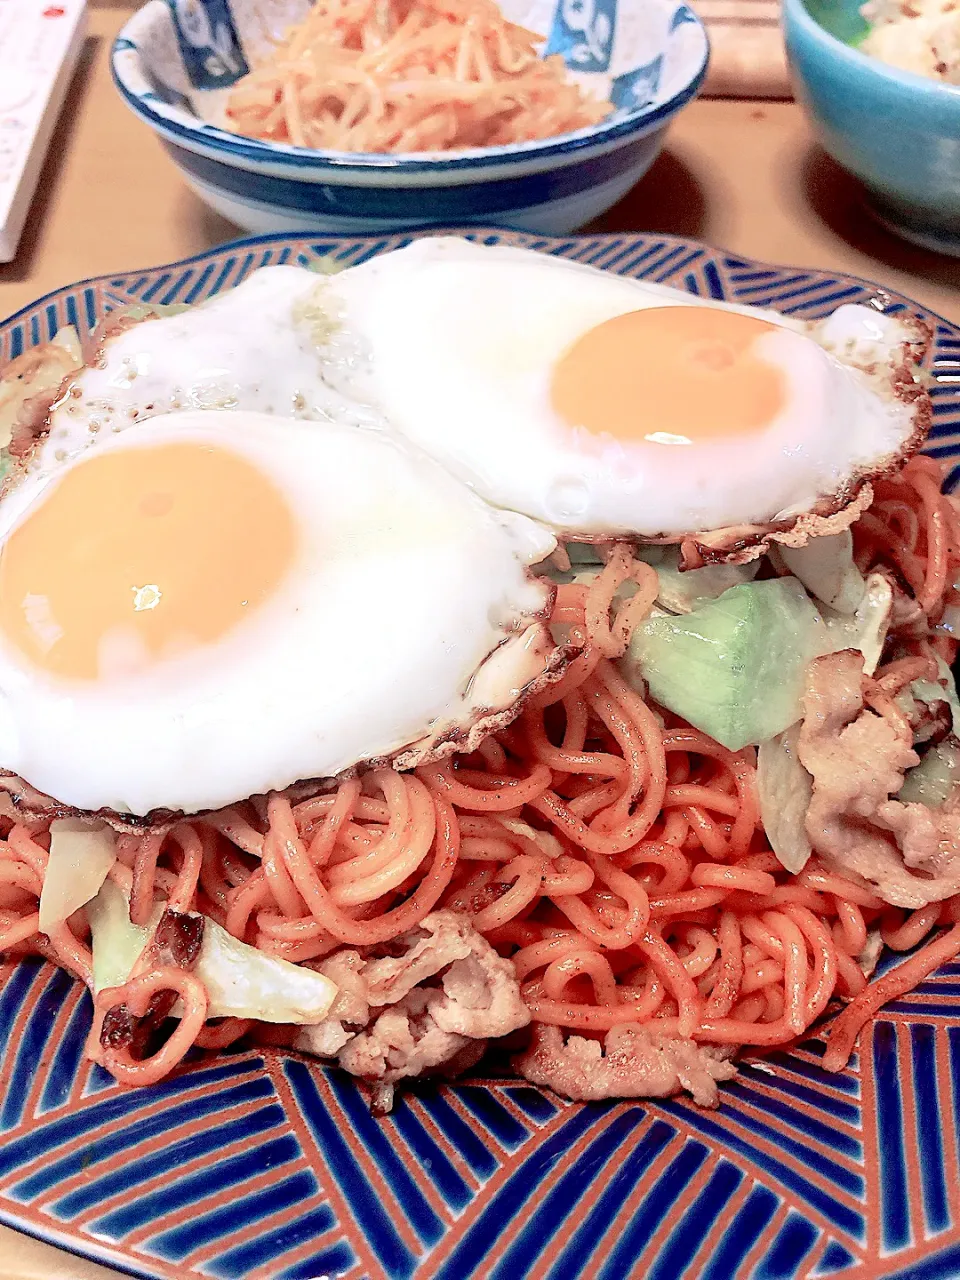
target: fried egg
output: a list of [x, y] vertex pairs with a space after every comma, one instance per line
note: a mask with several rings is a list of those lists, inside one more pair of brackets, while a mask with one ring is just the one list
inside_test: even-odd
[[452, 238], [431, 238], [368, 261], [322, 283], [317, 291], [332, 320], [323, 350], [326, 377], [340, 392], [375, 406], [388, 421], [493, 504], [535, 517], [566, 537], [663, 536], [791, 520], [808, 511], [831, 512], [845, 503], [863, 479], [895, 464], [921, 442], [930, 409], [913, 376], [915, 324], [862, 306], [844, 305], [826, 320], [811, 324], [753, 308], [717, 302], [539, 253], [506, 246], [483, 246]]
[[46, 471], [29, 473], [0, 503], [0, 765], [66, 805], [141, 814], [160, 809], [197, 812], [308, 778], [336, 775], [363, 761], [394, 761], [405, 767], [455, 748], [471, 750], [482, 734], [509, 718], [526, 692], [542, 685], [562, 663], [546, 628], [553, 590], [528, 569], [556, 547], [553, 535], [524, 516], [492, 509], [434, 462], [401, 439], [352, 426], [316, 424], [250, 412], [205, 410], [158, 416]]
[[310, 306], [319, 277], [310, 270], [290, 264], [259, 268], [237, 286], [182, 312], [121, 324], [109, 320], [95, 360], [75, 377], [50, 415], [49, 430], [39, 454], [42, 466], [52, 466], [154, 415], [193, 409], [248, 410], [290, 417], [371, 425], [369, 413], [355, 402], [337, 397], [323, 379], [317, 344], [317, 323], [323, 323]]

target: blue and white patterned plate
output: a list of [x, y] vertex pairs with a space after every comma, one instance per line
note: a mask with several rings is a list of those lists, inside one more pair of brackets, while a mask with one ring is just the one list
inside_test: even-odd
[[[744, 1065], [737, 1080], [723, 1087], [720, 1111], [701, 1112], [691, 1102], [572, 1104], [516, 1080], [486, 1078], [410, 1090], [387, 1119], [373, 1119], [355, 1081], [284, 1052], [246, 1051], [216, 1058], [198, 1056], [172, 1078], [149, 1091], [127, 1091], [82, 1058], [90, 1001], [65, 974], [37, 960], [0, 967], [0, 1221], [137, 1276], [258, 1280], [408, 1280], [627, 1280], [783, 1280], [834, 1276], [857, 1280], [949, 1280], [960, 1275], [960, 964], [950, 965], [888, 1008], [864, 1034], [858, 1058], [839, 1076], [822, 1071], [818, 1041]], [[960, 330], [894, 293], [846, 276], [766, 266], [680, 239], [649, 236], [601, 236], [556, 240], [473, 231], [485, 243], [507, 241], [696, 292], [815, 318], [848, 301], [926, 316], [936, 332], [931, 361], [935, 415], [930, 452], [957, 461], [950, 480], [960, 479]], [[170, 266], [88, 281], [53, 293], [0, 326], [0, 361], [15, 356], [70, 322], [86, 335], [107, 309], [134, 301], [195, 302], [234, 286], [259, 265], [331, 256], [348, 265], [406, 242], [402, 237], [345, 240], [300, 237], [247, 240]]]

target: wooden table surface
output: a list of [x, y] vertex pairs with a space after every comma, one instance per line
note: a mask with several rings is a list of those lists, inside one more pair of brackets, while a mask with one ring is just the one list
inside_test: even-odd
[[[689, 107], [672, 127], [664, 153], [643, 181], [595, 229], [667, 232], [697, 238], [719, 247], [775, 263], [841, 270], [894, 287], [960, 324], [960, 263], [907, 245], [874, 224], [862, 209], [858, 186], [817, 149], [800, 109], [792, 103], [702, 99]], [[235, 235], [236, 229], [206, 208], [182, 183], [151, 133], [122, 106], [109, 80], [108, 55], [111, 39], [136, 4], [128, 0], [91, 0], [89, 35], [46, 166], [17, 260], [0, 268], [0, 315], [8, 315], [52, 288], [89, 276], [156, 265], [204, 250]], [[0, 1280], [95, 1280], [117, 1274], [0, 1227]]]

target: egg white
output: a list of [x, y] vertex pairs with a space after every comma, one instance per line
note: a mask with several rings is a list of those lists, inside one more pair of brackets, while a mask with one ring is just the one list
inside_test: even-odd
[[296, 418], [374, 426], [371, 415], [356, 403], [335, 395], [323, 377], [317, 343], [317, 316], [309, 304], [322, 276], [295, 265], [278, 265], [255, 270], [241, 284], [183, 312], [141, 320], [104, 339], [95, 360], [75, 377], [51, 413], [48, 434], [31, 465], [45, 470], [155, 415], [191, 409], [247, 410]]
[[[711, 300], [532, 251], [442, 237], [424, 239], [333, 277], [323, 287], [331, 328], [323, 349], [326, 377], [341, 393], [374, 406], [398, 429], [493, 504], [536, 517], [566, 536], [600, 537], [630, 534], [653, 537], [788, 519], [812, 508], [871, 466], [896, 455], [914, 431], [917, 409], [895, 398], [889, 376], [910, 334], [902, 322], [865, 307], [847, 306], [817, 327], [768, 311]], [[704, 441], [635, 444], [572, 429], [556, 416], [550, 402], [551, 375], [560, 357], [581, 335], [615, 316], [641, 309], [676, 305], [714, 307], [768, 319], [778, 330], [759, 339], [756, 350], [784, 372], [787, 404], [768, 428], [754, 433]], [[665, 442], [667, 435], [651, 417], [644, 430]]]
[[[467, 733], [484, 715], [510, 708], [555, 655], [543, 649], [551, 590], [527, 570], [555, 548], [554, 536], [527, 518], [494, 510], [407, 442], [357, 427], [309, 423], [249, 412], [204, 410], [160, 416], [102, 442], [102, 449], [126, 450], [184, 441], [227, 447], [256, 465], [285, 495], [299, 530], [299, 556], [272, 598], [219, 641], [121, 678], [71, 682], [40, 671], [0, 635], [0, 764], [68, 806], [144, 814], [155, 809], [193, 811], [217, 807], [303, 779], [335, 775], [358, 763]], [[83, 464], [81, 458], [27, 478], [0, 504], [0, 545], [70, 467]]]

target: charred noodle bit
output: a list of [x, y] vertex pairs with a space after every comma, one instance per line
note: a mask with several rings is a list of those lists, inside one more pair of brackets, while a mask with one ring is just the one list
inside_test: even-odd
[[243, 135], [310, 148], [354, 152], [440, 151], [532, 141], [594, 125], [610, 112], [612, 104], [588, 98], [568, 77], [561, 57], [538, 58], [542, 36], [505, 21], [494, 0], [317, 0], [302, 24], [291, 29], [268, 58], [235, 85], [226, 107], [226, 125]]
[[[88, 1055], [107, 1069], [122, 1083], [134, 1085], [154, 1083], [178, 1065], [203, 1029], [209, 1004], [204, 986], [189, 970], [197, 963], [204, 932], [204, 918], [166, 908], [159, 919], [150, 944], [125, 986], [105, 989], [96, 996], [94, 1022], [88, 1042]], [[153, 1056], [147, 1053], [149, 1042], [173, 1010], [179, 999], [183, 1011], [176, 1029]]]
[[[129, 897], [133, 922], [160, 921], [127, 983], [98, 993], [88, 1053], [127, 1084], [151, 1083], [176, 1067], [192, 1044], [220, 1048], [245, 1035], [318, 1054], [371, 1082], [377, 1109], [388, 1108], [396, 1081], [420, 1074], [454, 1074], [475, 1064], [489, 1040], [507, 1036], [518, 1072], [573, 1097], [664, 1096], [684, 1089], [709, 1106], [744, 1046], [789, 1046], [823, 1015], [834, 997], [852, 1001], [828, 1031], [827, 1067], [841, 1068], [861, 1028], [877, 1009], [960, 952], [960, 803], [930, 808], [893, 799], [916, 757], [914, 735], [941, 723], [919, 711], [910, 683], [938, 680], [937, 658], [952, 661], [956, 642], [938, 626], [943, 609], [957, 607], [958, 519], [934, 463], [917, 458], [896, 477], [879, 482], [876, 504], [853, 528], [858, 565], [897, 584], [899, 621], [873, 679], [863, 679], [861, 657], [847, 650], [812, 664], [797, 754], [813, 780], [807, 827], [815, 852], [799, 875], [787, 874], [770, 848], [759, 820], [753, 749], [733, 753], [653, 705], [625, 683], [614, 664], [639, 614], [650, 608], [656, 579], [622, 544], [604, 549], [605, 566], [592, 585], [560, 588], [554, 614], [578, 651], [562, 679], [528, 702], [518, 720], [488, 737], [477, 750], [402, 774], [390, 768], [244, 801], [218, 813], [140, 824], [104, 813], [119, 832], [111, 881]], [[0, 945], [7, 953], [40, 952], [92, 985], [91, 958], [83, 911], [42, 936], [37, 911], [58, 806], [14, 777], [0, 778]], [[338, 995], [324, 1021], [298, 1029], [236, 1018], [207, 1020], [208, 996], [195, 971], [205, 916], [261, 952], [319, 970], [335, 983]], [[942, 925], [949, 928], [878, 983], [866, 983], [870, 947], [881, 937], [895, 948], [912, 948]]]

